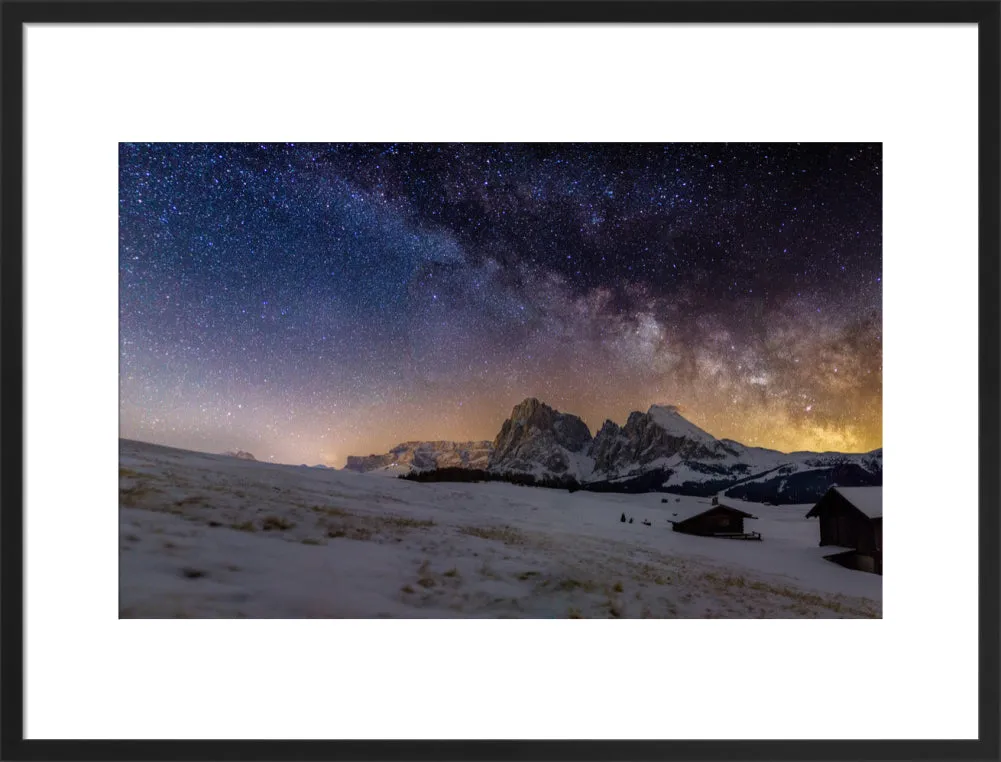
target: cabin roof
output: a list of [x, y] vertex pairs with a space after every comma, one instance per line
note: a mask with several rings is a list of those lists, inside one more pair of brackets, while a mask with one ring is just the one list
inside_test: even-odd
[[882, 518], [882, 487], [835, 487], [839, 493], [869, 518]]
[[[882, 487], [876, 487], [833, 487], [832, 490], [837, 492], [864, 515], [871, 519], [882, 519]], [[807, 515], [808, 517], [818, 515], [816, 510], [824, 498], [822, 498]]]
[[702, 503], [689, 504], [686, 506], [671, 506], [667, 520], [673, 524], [681, 523], [714, 510], [721, 509], [731, 513], [735, 513], [747, 518], [756, 519], [757, 517], [734, 507], [721, 502], [717, 505], [713, 505], [708, 502]]

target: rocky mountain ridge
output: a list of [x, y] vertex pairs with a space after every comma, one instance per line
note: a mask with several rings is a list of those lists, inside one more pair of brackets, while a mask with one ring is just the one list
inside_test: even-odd
[[453, 441], [411, 441], [402, 443], [391, 449], [388, 453], [363, 456], [348, 456], [344, 469], [363, 473], [383, 469], [395, 469], [403, 473], [411, 469], [422, 470], [441, 468], [458, 468], [481, 469], [486, 468], [493, 448], [491, 441], [454, 442]]
[[226, 456], [233, 457], [244, 460], [255, 461], [257, 459], [250, 453], [246, 451], [240, 450], [234, 451], [227, 451], [221, 454]]
[[773, 502], [810, 502], [833, 484], [845, 486], [867, 486], [882, 483], [882, 449], [866, 453], [786, 453], [715, 438], [683, 417], [676, 406], [654, 405], [646, 412], [632, 412], [623, 426], [607, 419], [595, 436], [578, 416], [558, 411], [533, 397], [515, 405], [493, 442], [410, 442], [401, 444], [386, 454], [348, 458], [347, 469], [364, 472], [395, 467], [401, 473], [442, 469], [470, 469], [511, 481], [567, 485], [595, 491], [630, 492], [662, 491], [702, 495], [724, 492], [731, 496]]

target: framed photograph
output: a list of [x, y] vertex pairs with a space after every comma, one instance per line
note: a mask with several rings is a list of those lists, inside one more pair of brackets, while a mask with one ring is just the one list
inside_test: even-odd
[[2, 756], [11, 759], [997, 759], [999, 752], [998, 600], [999, 66], [1001, 5], [996, 2], [255, 2], [125, 2], [3, 2], [2, 331]]

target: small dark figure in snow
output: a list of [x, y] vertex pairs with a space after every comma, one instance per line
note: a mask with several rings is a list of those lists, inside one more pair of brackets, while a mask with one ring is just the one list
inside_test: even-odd
[[632, 524], [633, 523], [633, 519], [631, 516], [628, 521], [628, 523]]
[[667, 498], [662, 498], [661, 502], [663, 503], [667, 503], [669, 502]]
[[676, 498], [675, 501], [676, 502], [680, 502], [680, 498]]
[[647, 526], [651, 526], [652, 524], [648, 520], [644, 520], [642, 523]]
[[620, 522], [625, 523], [626, 521], [626, 517], [624, 513], [625, 512], [623, 512], [620, 519]]

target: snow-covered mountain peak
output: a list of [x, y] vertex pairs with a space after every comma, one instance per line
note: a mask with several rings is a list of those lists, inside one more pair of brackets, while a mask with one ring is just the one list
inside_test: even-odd
[[648, 411], [648, 415], [654, 415], [659, 413], [680, 415], [679, 409], [676, 405], [666, 404], [652, 404]]
[[348, 456], [344, 470], [366, 473], [372, 471], [391, 469], [405, 473], [411, 470], [428, 470], [438, 468], [458, 467], [463, 468], [486, 468], [492, 448], [492, 443], [488, 441], [459, 442], [441, 440], [437, 441], [410, 441], [401, 443], [384, 454], [375, 454], [367, 456]]
[[546, 414], [552, 415], [555, 411], [547, 405], [542, 403], [538, 398], [530, 397], [515, 405], [511, 414], [511, 420], [517, 425], [522, 425], [531, 421], [539, 415], [540, 411]]
[[685, 438], [703, 442], [716, 442], [715, 438], [692, 423], [682, 416], [677, 406], [655, 404], [650, 407], [647, 414], [654, 423], [672, 436]]
[[493, 443], [493, 451], [490, 457], [490, 467], [493, 471], [580, 477], [590, 472], [592, 463], [586, 452], [592, 441], [591, 432], [581, 419], [574, 415], [562, 413], [534, 398], [527, 398], [514, 407], [510, 417], [504, 421]]

